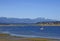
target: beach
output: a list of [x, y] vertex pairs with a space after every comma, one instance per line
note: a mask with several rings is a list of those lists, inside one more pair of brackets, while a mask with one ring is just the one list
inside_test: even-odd
[[11, 36], [8, 34], [0, 34], [0, 41], [60, 41], [60, 39], [55, 39], [43, 38], [27, 38], [23, 37]]

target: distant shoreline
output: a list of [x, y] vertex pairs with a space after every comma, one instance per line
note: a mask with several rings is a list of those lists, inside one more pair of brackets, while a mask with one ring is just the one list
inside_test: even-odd
[[12, 24], [10, 25], [0, 25], [1, 26], [60, 26], [60, 24]]

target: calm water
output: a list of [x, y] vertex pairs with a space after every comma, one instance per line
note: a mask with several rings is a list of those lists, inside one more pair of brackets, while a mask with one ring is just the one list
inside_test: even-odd
[[43, 26], [45, 27], [39, 26], [0, 26], [0, 33], [4, 32], [2, 33], [8, 33], [12, 35], [22, 36], [27, 37], [41, 37], [39, 38], [43, 37], [46, 38], [44, 37], [48, 38], [46, 37], [51, 38], [60, 38], [60, 26]]

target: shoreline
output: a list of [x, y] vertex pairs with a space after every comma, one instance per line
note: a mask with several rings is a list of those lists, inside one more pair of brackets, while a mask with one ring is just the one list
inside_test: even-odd
[[60, 39], [56, 39], [48, 38], [30, 38], [22, 37], [10, 36], [7, 34], [0, 34], [0, 41], [60, 41]]
[[19, 24], [21, 25], [0, 25], [1, 26], [60, 26], [60, 24], [32, 24], [28, 25], [30, 24], [24, 24], [26, 25], [22, 24], [24, 25]]
[[42, 38], [53, 39], [60, 39], [60, 38], [54, 37], [49, 37], [51, 36], [47, 37], [38, 36], [30, 35], [24, 35], [14, 34], [7, 32], [2, 32], [1, 34], [0, 32], [0, 36], [3, 35], [5, 35], [15, 37], [27, 38]]

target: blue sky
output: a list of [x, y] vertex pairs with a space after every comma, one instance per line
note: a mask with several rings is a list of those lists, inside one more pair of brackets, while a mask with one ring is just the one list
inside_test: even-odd
[[42, 17], [51, 19], [55, 19], [60, 20], [60, 0], [0, 0], [0, 17], [7, 17], [20, 18], [33, 18]]

